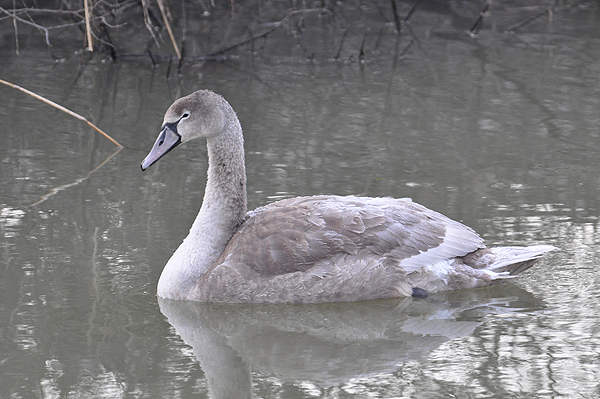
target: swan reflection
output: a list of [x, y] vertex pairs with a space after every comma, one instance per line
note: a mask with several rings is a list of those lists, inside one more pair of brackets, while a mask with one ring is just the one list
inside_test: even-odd
[[308, 304], [226, 304], [177, 301], [159, 298], [160, 309], [183, 339], [191, 347], [207, 378], [213, 398], [252, 398], [251, 372], [276, 377], [289, 382], [309, 381], [320, 386], [337, 385], [352, 378], [394, 371], [404, 362], [421, 359], [448, 340], [469, 335], [491, 314], [538, 310], [543, 305], [529, 293], [510, 283], [486, 289], [461, 291], [432, 295], [428, 299], [404, 298], [363, 302]]

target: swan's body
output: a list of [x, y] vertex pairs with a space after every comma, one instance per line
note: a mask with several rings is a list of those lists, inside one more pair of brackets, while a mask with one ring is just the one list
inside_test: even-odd
[[199, 137], [206, 137], [209, 157], [208, 180], [202, 207], [187, 237], [165, 266], [158, 284], [158, 295], [165, 298], [202, 301], [247, 302], [321, 302], [365, 300], [415, 295], [421, 296], [440, 291], [487, 286], [511, 277], [528, 268], [546, 252], [555, 249], [551, 246], [486, 248], [481, 238], [469, 227], [406, 199], [325, 196], [303, 197], [281, 200], [246, 214], [246, 181], [242, 130], [235, 112], [222, 97], [209, 91], [198, 91], [175, 102], [166, 113], [162, 130], [153, 148], [142, 164], [143, 171], [178, 144]]

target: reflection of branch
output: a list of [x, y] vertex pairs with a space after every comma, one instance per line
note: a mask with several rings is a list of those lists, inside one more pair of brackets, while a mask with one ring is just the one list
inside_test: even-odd
[[469, 32], [470, 35], [473, 36], [477, 35], [483, 25], [483, 21], [484, 19], [487, 15], [490, 9], [491, 5], [490, 6], [491, 2], [492, 1], [488, 0], [485, 5], [483, 9], [480, 13], [477, 19], [474, 24], [471, 28]]
[[114, 156], [123, 148], [120, 147], [114, 152], [99, 165], [95, 168], [89, 172], [88, 172], [86, 176], [77, 179], [71, 183], [65, 184], [51, 189], [48, 193], [44, 195], [36, 202], [29, 206], [35, 206], [45, 201], [59, 192], [68, 188], [75, 186], [84, 181], [88, 179], [92, 174], [98, 170], [110, 160]]
[[96, 226], [94, 230], [93, 239], [93, 249], [91, 262], [92, 264], [92, 271], [93, 277], [92, 284], [95, 292], [95, 296], [92, 307], [92, 310], [88, 319], [89, 327], [86, 333], [88, 347], [92, 347], [91, 346], [93, 342], [92, 337], [93, 332], [95, 331], [94, 326], [94, 321], [96, 316], [97, 310], [97, 305], [100, 300], [100, 294], [98, 284], [99, 277], [98, 268], [97, 257], [98, 245], [98, 232], [99, 228]]
[[414, 4], [413, 5], [409, 11], [403, 22], [408, 22], [410, 18], [416, 9], [421, 0], [415, 0]]
[[109, 135], [90, 122], [84, 117], [70, 110], [39, 95], [12, 83], [0, 79], [0, 83], [4, 84], [11, 87], [21, 91], [34, 97], [80, 120], [83, 121], [93, 128], [108, 139], [114, 144], [121, 148], [124, 147]]
[[391, 0], [391, 6], [393, 14], [394, 21], [396, 28], [396, 32], [399, 33], [401, 32], [401, 28], [400, 21], [399, 12], [395, 0]]
[[517, 29], [542, 16], [547, 13], [548, 13], [549, 17], [549, 19], [552, 19], [552, 7], [550, 6], [545, 9], [541, 12], [525, 20], [510, 27], [505, 31], [510, 32], [512, 32]]

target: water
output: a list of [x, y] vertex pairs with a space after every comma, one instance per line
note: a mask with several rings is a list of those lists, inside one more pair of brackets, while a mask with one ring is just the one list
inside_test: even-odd
[[[598, 223], [600, 190], [600, 39], [597, 4], [559, 8], [507, 33], [508, 29], [545, 9], [498, 3], [476, 39], [466, 35], [480, 11], [423, 4], [397, 37], [387, 3], [347, 4], [333, 20], [307, 15], [301, 35], [293, 28], [279, 28], [254, 44], [231, 51], [237, 58], [218, 63], [185, 65], [177, 77], [165, 62], [153, 67], [148, 60], [80, 64], [80, 57], [58, 46], [69, 38], [58, 37], [49, 51], [36, 31], [22, 28], [21, 56], [15, 55], [10, 22], [0, 46], [2, 78], [27, 87], [85, 116], [126, 146], [121, 151], [86, 125], [9, 87], [1, 86], [0, 125], [0, 398], [106, 397], [321, 398], [540, 397], [600, 397], [600, 288]], [[180, 304], [156, 300], [155, 289], [161, 269], [184, 236], [201, 203], [205, 182], [206, 152], [201, 141], [180, 146], [143, 174], [138, 167], [157, 135], [164, 111], [175, 98], [204, 87], [223, 94], [237, 111], [245, 132], [250, 208], [290, 196], [326, 193], [408, 197], [474, 227], [490, 245], [551, 244], [560, 247], [514, 283], [488, 289], [373, 303], [269, 307]], [[190, 46], [193, 56], [213, 51], [227, 41], [224, 31], [235, 23], [216, 17], [210, 41]], [[289, 4], [266, 4], [262, 21], [280, 20]], [[337, 61], [333, 60], [341, 40], [340, 28], [348, 29]], [[366, 31], [364, 63], [359, 62], [359, 49]], [[248, 33], [230, 30], [231, 41]], [[405, 16], [411, 4], [399, 3]]]

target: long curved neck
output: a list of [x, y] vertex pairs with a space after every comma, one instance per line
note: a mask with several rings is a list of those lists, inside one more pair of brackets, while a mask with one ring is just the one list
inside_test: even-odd
[[202, 206], [185, 240], [175, 252], [163, 270], [158, 285], [158, 296], [175, 299], [185, 299], [186, 293], [192, 290], [200, 278], [215, 262], [236, 230], [242, 222], [247, 210], [246, 180], [242, 129], [235, 114], [232, 109], [227, 118], [227, 123], [222, 133], [216, 136], [207, 138], [208, 157], [209, 159], [208, 178]]

